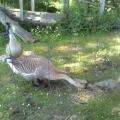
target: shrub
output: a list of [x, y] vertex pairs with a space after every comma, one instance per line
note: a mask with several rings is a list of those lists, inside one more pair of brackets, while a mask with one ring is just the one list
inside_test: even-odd
[[117, 15], [116, 11], [114, 10], [108, 11], [108, 9], [106, 9], [104, 15], [100, 18], [98, 14], [99, 12], [98, 2], [93, 2], [93, 4], [90, 4], [89, 8], [88, 5], [86, 2], [82, 1], [81, 0], [80, 4], [75, 5], [70, 8], [67, 15], [64, 14], [62, 17], [62, 20], [59, 21], [59, 27], [60, 31], [64, 32], [77, 33], [83, 31], [81, 32], [85, 31], [90, 32], [94, 32], [98, 30], [103, 31], [108, 31], [114, 28], [115, 28], [115, 24], [118, 16]]
[[[52, 1], [56, 1], [54, 0], [36, 0], [35, 3], [35, 7], [36, 11], [43, 11], [54, 12], [58, 11], [56, 7], [52, 5]], [[19, 8], [19, 4], [18, 0], [3, 0], [5, 1], [1, 0], [0, 1], [0, 3], [4, 4], [8, 4], [6, 5], [14, 7], [16, 8]], [[24, 10], [31, 10], [31, 1], [29, 0], [25, 0], [23, 1], [24, 3]]]

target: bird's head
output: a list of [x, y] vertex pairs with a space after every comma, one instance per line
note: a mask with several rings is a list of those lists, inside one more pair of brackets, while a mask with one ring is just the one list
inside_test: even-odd
[[8, 35], [13, 34], [13, 30], [11, 24], [7, 22], [6, 25], [6, 30], [7, 34], [10, 34]]

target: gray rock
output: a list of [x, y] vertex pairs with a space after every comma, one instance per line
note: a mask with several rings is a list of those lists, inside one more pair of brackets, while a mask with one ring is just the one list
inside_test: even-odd
[[120, 85], [118, 81], [112, 80], [103, 80], [105, 81], [98, 82], [94, 84], [94, 87], [96, 87], [102, 90], [113, 90], [119, 86]]
[[101, 89], [96, 86], [97, 85], [92, 84], [88, 84], [87, 89], [94, 92], [101, 92]]

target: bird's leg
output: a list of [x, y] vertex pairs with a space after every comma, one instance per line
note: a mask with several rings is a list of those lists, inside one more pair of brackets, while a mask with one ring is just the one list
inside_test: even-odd
[[47, 85], [46, 83], [43, 79], [41, 80], [42, 79], [37, 79], [37, 83], [39, 84], [39, 87], [43, 88], [47, 88], [48, 87], [48, 83]]
[[31, 81], [32, 85], [35, 87], [39, 87], [39, 82], [38, 84], [37, 79], [35, 79]]
[[44, 82], [43, 81], [39, 79], [34, 79], [36, 80], [32, 80], [32, 85], [35, 87], [46, 88], [46, 86]]

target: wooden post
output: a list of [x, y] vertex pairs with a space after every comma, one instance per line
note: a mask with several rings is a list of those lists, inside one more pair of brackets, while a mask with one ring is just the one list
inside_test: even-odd
[[100, 18], [104, 13], [105, 5], [105, 0], [100, 0], [99, 3], [99, 14]]
[[23, 0], [19, 0], [20, 13], [20, 18], [23, 22], [24, 18], [24, 14], [23, 11], [24, 13], [23, 6]]
[[35, 0], [31, 0], [31, 9], [34, 13], [35, 9]]

